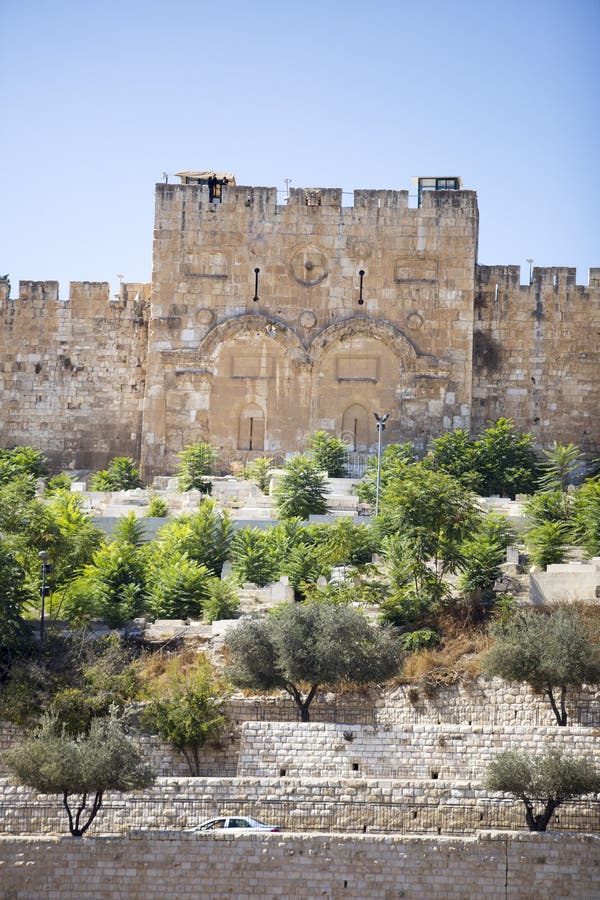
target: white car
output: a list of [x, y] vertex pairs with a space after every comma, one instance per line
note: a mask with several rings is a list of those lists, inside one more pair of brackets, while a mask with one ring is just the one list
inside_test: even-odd
[[229, 831], [243, 832], [248, 831], [261, 831], [278, 832], [281, 830], [279, 826], [274, 826], [260, 821], [254, 818], [247, 816], [234, 816], [230, 817], [219, 817], [208, 820], [189, 830], [196, 832], [203, 831], [214, 831], [226, 829]]

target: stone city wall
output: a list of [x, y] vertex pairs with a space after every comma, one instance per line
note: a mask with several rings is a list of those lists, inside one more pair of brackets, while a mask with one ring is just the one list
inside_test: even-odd
[[17, 444], [33, 445], [46, 453], [51, 464], [57, 467], [97, 469], [103, 467], [112, 455], [128, 455], [139, 460], [146, 364], [147, 326], [150, 285], [123, 283], [119, 300], [111, 300], [109, 283], [71, 282], [69, 300], [59, 300], [57, 282], [27, 282], [20, 282], [18, 299], [8, 299], [9, 285], [0, 281], [0, 373], [1, 445], [8, 448]]
[[141, 832], [126, 838], [0, 838], [1, 897], [5, 900], [28, 900], [39, 896], [51, 900], [121, 900], [159, 900], [175, 894], [181, 900], [211, 900], [263, 898], [328, 898], [332, 900], [394, 900], [398, 899], [465, 900], [470, 897], [542, 900], [576, 897], [580, 900], [592, 900], [600, 894], [600, 837], [591, 835], [486, 833], [473, 837], [409, 837], [393, 835], [250, 834], [233, 836], [225, 834], [149, 834]]
[[477, 266], [474, 314], [472, 428], [476, 433], [501, 416], [511, 417], [520, 429], [532, 432], [539, 443], [547, 447], [552, 441], [573, 442], [590, 454], [597, 451], [600, 440], [600, 393], [598, 389], [598, 373], [600, 369], [600, 344], [598, 338], [600, 319], [600, 268], [590, 269], [589, 287], [577, 285], [575, 268], [533, 268], [531, 285], [520, 285], [520, 269], [516, 266]]

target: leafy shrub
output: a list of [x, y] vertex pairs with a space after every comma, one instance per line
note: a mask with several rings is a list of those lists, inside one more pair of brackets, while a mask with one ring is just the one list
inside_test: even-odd
[[208, 596], [203, 605], [203, 617], [204, 621], [210, 623], [216, 620], [225, 619], [232, 619], [237, 617], [239, 609], [239, 600], [236, 586], [228, 579], [222, 580], [219, 578], [214, 577], [208, 580]]
[[546, 567], [551, 564], [560, 563], [565, 560], [570, 529], [566, 523], [559, 521], [546, 521], [532, 529], [526, 534], [526, 543], [529, 549], [531, 561], [537, 565]]
[[135, 461], [131, 458], [119, 456], [114, 458], [110, 461], [107, 469], [99, 471], [92, 475], [90, 481], [90, 489], [94, 491], [118, 491], [134, 489], [141, 487], [141, 482], [139, 471], [136, 467]]
[[63, 472], [50, 477], [46, 483], [45, 494], [50, 496], [63, 491], [70, 492], [75, 477]]
[[414, 653], [426, 648], [436, 646], [439, 642], [439, 635], [431, 629], [427, 628], [423, 628], [415, 631], [403, 633], [400, 637], [400, 643], [403, 649], [407, 652]]
[[146, 516], [158, 518], [167, 517], [169, 509], [166, 501], [155, 494], [150, 497], [148, 509]]
[[245, 467], [244, 473], [244, 477], [254, 482], [264, 494], [268, 493], [271, 478], [270, 471], [273, 463], [273, 459], [269, 457], [257, 457]]
[[237, 578], [240, 583], [253, 583], [260, 587], [270, 583], [278, 577], [278, 568], [268, 533], [256, 527], [246, 527], [236, 532], [231, 545], [232, 565]]
[[573, 513], [574, 536], [577, 543], [583, 546], [589, 556], [600, 555], [600, 477], [596, 477], [585, 482], [578, 490], [575, 495]]
[[28, 476], [34, 480], [43, 477], [47, 474], [46, 458], [42, 451], [26, 446], [19, 446], [12, 449], [0, 449], [0, 485], [7, 484], [20, 477]]

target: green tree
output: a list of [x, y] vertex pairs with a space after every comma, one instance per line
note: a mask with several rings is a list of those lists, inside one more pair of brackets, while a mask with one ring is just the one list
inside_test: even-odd
[[372, 528], [368, 525], [355, 525], [349, 517], [338, 517], [332, 523], [313, 525], [308, 526], [306, 530], [313, 546], [318, 547], [319, 554], [323, 561], [332, 566], [358, 566], [365, 565], [371, 562], [372, 556], [379, 548], [379, 541]]
[[75, 476], [69, 474], [65, 472], [60, 473], [52, 476], [47, 480], [46, 487], [44, 492], [45, 496], [52, 496], [58, 493], [70, 493]]
[[248, 582], [260, 587], [269, 584], [279, 577], [279, 568], [267, 532], [256, 527], [247, 527], [237, 531], [233, 538], [231, 549], [232, 567], [240, 584]]
[[318, 469], [327, 472], [328, 477], [337, 478], [344, 478], [347, 473], [346, 464], [349, 445], [325, 431], [321, 430], [313, 433], [308, 439], [308, 448], [309, 454]]
[[527, 534], [525, 540], [530, 552], [531, 561], [536, 565], [547, 567], [550, 564], [560, 563], [564, 561], [566, 557], [570, 530], [566, 523], [558, 521], [547, 521], [530, 530]]
[[475, 601], [491, 601], [493, 597], [492, 587], [501, 574], [501, 566], [505, 559], [505, 549], [498, 541], [482, 536], [477, 536], [472, 540], [467, 541], [462, 544], [462, 560], [460, 564], [461, 577], [460, 582], [461, 589]]
[[200, 504], [195, 512], [166, 524], [159, 532], [158, 539], [164, 546], [165, 553], [176, 551], [187, 554], [188, 558], [205, 567], [212, 575], [220, 576], [223, 566], [229, 555], [233, 532], [231, 520], [227, 511], [220, 510], [213, 500], [207, 499]]
[[586, 481], [577, 491], [574, 499], [573, 512], [573, 532], [575, 541], [581, 545], [589, 556], [600, 555], [600, 476]]
[[409, 627], [423, 622], [450, 593], [448, 584], [434, 572], [429, 564], [429, 548], [426, 538], [420, 533], [409, 534], [393, 534], [384, 539], [382, 546], [382, 552], [387, 564], [390, 586], [390, 594], [381, 601], [382, 622], [393, 625]]
[[152, 494], [149, 501], [148, 510], [146, 514], [147, 517], [162, 518], [167, 516], [169, 510], [167, 501], [155, 494]]
[[539, 483], [540, 488], [545, 491], [566, 491], [567, 487], [572, 481], [574, 473], [582, 463], [582, 458], [578, 447], [572, 443], [562, 444], [555, 441], [550, 449], [542, 451], [546, 461], [541, 466], [542, 473]]
[[134, 547], [139, 547], [145, 542], [146, 534], [145, 527], [143, 521], [137, 517], [134, 511], [130, 511], [128, 514], [118, 517], [113, 534], [113, 540], [120, 544], [129, 544]]
[[[542, 757], [532, 757], [518, 751], [508, 751], [498, 754], [489, 765], [484, 785], [488, 790], [509, 793], [524, 802], [526, 813], [526, 822], [530, 831], [545, 832], [556, 809], [564, 802], [583, 795], [600, 792], [600, 772], [591, 758], [578, 758], [566, 755], [555, 749], [549, 749]], [[541, 811], [535, 811], [543, 803]]]
[[517, 493], [532, 493], [537, 484], [537, 459], [535, 454], [533, 437], [528, 433], [521, 433], [516, 430], [513, 422], [506, 418], [499, 418], [494, 424], [487, 428], [475, 443], [475, 465], [482, 477], [481, 490], [485, 496], [495, 495], [508, 496], [514, 498]]
[[282, 519], [297, 518], [305, 520], [312, 514], [321, 515], [328, 513], [326, 498], [328, 492], [326, 478], [312, 459], [306, 456], [296, 456], [285, 465], [285, 472], [276, 493], [279, 514]]
[[13, 660], [29, 645], [29, 636], [22, 615], [29, 596], [24, 586], [25, 573], [13, 554], [0, 537], [0, 685], [4, 682], [10, 670]]
[[110, 461], [107, 469], [99, 471], [92, 475], [90, 481], [90, 490], [95, 491], [123, 491], [141, 487], [141, 481], [139, 471], [133, 459], [128, 457], [119, 456], [114, 458]]
[[331, 576], [331, 567], [323, 558], [320, 552], [314, 546], [299, 541], [296, 545], [291, 548], [282, 564], [282, 573], [288, 576], [290, 585], [294, 588], [295, 600], [303, 600], [314, 587], [321, 576], [327, 577]]
[[192, 778], [201, 775], [201, 752], [207, 743], [218, 741], [229, 723], [223, 711], [224, 696], [223, 687], [216, 678], [208, 662], [203, 658], [195, 667], [187, 669], [179, 663], [170, 665], [159, 686], [160, 694], [152, 696], [143, 714], [144, 725], [170, 743], [185, 756]]
[[128, 543], [113, 542], [102, 547], [94, 553], [92, 563], [84, 567], [81, 575], [73, 580], [65, 591], [65, 611], [72, 620], [84, 620], [90, 617], [97, 617], [112, 627], [118, 627], [140, 615], [144, 609], [145, 601], [146, 576], [143, 556], [139, 549]]
[[[549, 614], [527, 611], [514, 616], [508, 623], [500, 624], [492, 629], [496, 640], [482, 662], [483, 669], [488, 675], [497, 676], [509, 682], [526, 682], [535, 690], [547, 694], [558, 725], [563, 726], [567, 724], [566, 696], [569, 687], [579, 687], [585, 683], [596, 683], [600, 677], [600, 648], [590, 640], [585, 626], [577, 610], [571, 607], [563, 607]], [[557, 689], [561, 692], [559, 698], [554, 695]]]
[[509, 545], [514, 543], [516, 538], [516, 533], [508, 518], [505, 516], [494, 512], [490, 512], [481, 519], [478, 528], [477, 534], [483, 539], [496, 542], [505, 550]]
[[[388, 483], [405, 476], [407, 468], [415, 462], [416, 458], [414, 447], [412, 443], [408, 442], [403, 444], [388, 444], [383, 450], [381, 457], [381, 475], [380, 488], [382, 492], [386, 489]], [[376, 498], [377, 458], [370, 456], [365, 474], [357, 489], [357, 493], [360, 501], [374, 506]]]
[[204, 601], [203, 608], [203, 615], [204, 621], [210, 623], [216, 620], [228, 619], [232, 619], [237, 617], [239, 613], [239, 600], [237, 587], [231, 580], [227, 579], [222, 580], [216, 577], [211, 577], [208, 583], [208, 598]]
[[47, 461], [43, 452], [28, 446], [19, 446], [12, 449], [0, 449], [0, 485], [4, 485], [17, 480], [24, 479], [28, 480], [30, 496], [32, 496], [36, 479], [43, 477], [47, 474]]
[[405, 470], [403, 476], [389, 482], [381, 497], [381, 516], [384, 530], [403, 535], [406, 552], [409, 556], [409, 569], [417, 591], [421, 592], [427, 587], [431, 589], [430, 599], [436, 603], [448, 591], [444, 580], [447, 574], [455, 572], [462, 562], [462, 543], [478, 527], [481, 517], [473, 494], [454, 478], [442, 472], [431, 471], [418, 462]]
[[[49, 552], [49, 561], [53, 568], [50, 583], [52, 590], [48, 603], [48, 613], [50, 617], [60, 615], [66, 589], [72, 580], [82, 573], [84, 567], [92, 562], [93, 555], [105, 541], [103, 532], [93, 524], [92, 517], [83, 509], [83, 499], [78, 495], [65, 492], [57, 492], [51, 496], [46, 508], [46, 513], [51, 523], [47, 533], [52, 539], [47, 541]], [[31, 561], [31, 567], [34, 573], [34, 582], [37, 589], [39, 573], [39, 561], [34, 557]]]
[[537, 491], [525, 504], [524, 509], [528, 519], [532, 522], [534, 527], [548, 523], [560, 523], [566, 525], [571, 524], [573, 501], [571, 495], [560, 490]]
[[60, 794], [68, 817], [70, 834], [79, 837], [85, 834], [100, 810], [105, 792], [111, 790], [123, 792], [150, 786], [154, 780], [154, 773], [143, 761], [139, 751], [126, 736], [114, 712], [110, 716], [93, 720], [88, 733], [72, 737], [59, 725], [55, 717], [46, 715], [36, 733], [20, 746], [8, 752], [6, 756], [8, 764], [20, 782], [43, 794]]
[[155, 542], [148, 558], [147, 579], [147, 607], [154, 617], [171, 619], [182, 618], [189, 618], [197, 620], [203, 616], [204, 604], [208, 598], [211, 574], [206, 567], [188, 558], [187, 553], [174, 550], [166, 552], [164, 546], [159, 542]]
[[208, 443], [197, 443], [187, 446], [179, 455], [180, 464], [178, 471], [180, 491], [196, 490], [206, 494], [211, 493], [212, 484], [207, 480], [207, 476], [211, 475], [216, 456], [216, 450]]
[[271, 470], [273, 463], [273, 459], [269, 457], [257, 457], [246, 466], [244, 472], [244, 477], [254, 482], [264, 494], [268, 494], [271, 477]]
[[346, 682], [365, 684], [385, 679], [397, 670], [401, 656], [397, 638], [389, 631], [371, 626], [360, 612], [350, 607], [325, 601], [312, 601], [284, 607], [279, 614], [243, 622], [228, 634], [226, 642], [231, 658], [230, 675], [236, 685], [260, 691], [283, 689], [295, 700], [302, 721], [309, 721], [309, 707], [320, 688], [338, 689]]
[[428, 453], [424, 460], [426, 466], [454, 477], [464, 486], [477, 493], [483, 485], [483, 478], [477, 467], [477, 458], [475, 445], [466, 430], [459, 429], [455, 431], [446, 433], [431, 441]]

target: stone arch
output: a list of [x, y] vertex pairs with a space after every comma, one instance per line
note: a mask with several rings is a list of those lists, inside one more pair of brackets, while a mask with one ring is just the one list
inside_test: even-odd
[[301, 446], [308, 429], [310, 406], [310, 358], [293, 331], [278, 319], [257, 314], [232, 317], [211, 330], [198, 347], [200, 365], [211, 373], [207, 402], [209, 429], [214, 443], [226, 452], [252, 449], [268, 452], [281, 452]]
[[316, 364], [334, 343], [343, 341], [356, 337], [362, 337], [380, 341], [390, 348], [395, 355], [401, 360], [403, 370], [415, 370], [417, 363], [417, 353], [411, 341], [395, 326], [385, 320], [360, 317], [353, 317], [346, 320], [332, 324], [321, 331], [313, 340], [309, 348], [313, 359]]
[[390, 419], [385, 438], [386, 443], [400, 439], [401, 430], [400, 399], [408, 390], [412, 395], [416, 388], [416, 376], [420, 363], [414, 347], [404, 334], [389, 322], [361, 317], [355, 317], [329, 326], [316, 336], [310, 347], [313, 356], [312, 407], [313, 429], [323, 428], [341, 435], [356, 450], [370, 450], [377, 446], [377, 434], [373, 412], [389, 413]]
[[206, 363], [214, 365], [223, 344], [234, 339], [241, 334], [250, 334], [255, 333], [263, 338], [266, 334], [270, 340], [274, 341], [297, 366], [304, 367], [310, 367], [310, 358], [304, 347], [295, 333], [284, 323], [275, 317], [257, 314], [236, 316], [219, 323], [207, 333], [200, 343], [198, 350], [199, 357]]
[[265, 432], [265, 417], [263, 408], [258, 403], [249, 403], [242, 407], [237, 416], [238, 429], [237, 450], [264, 450]]

